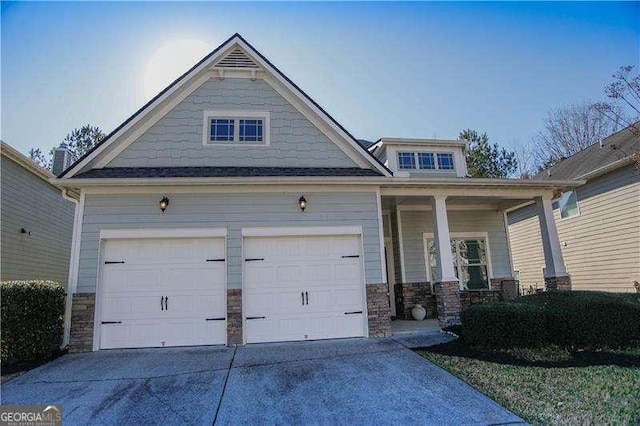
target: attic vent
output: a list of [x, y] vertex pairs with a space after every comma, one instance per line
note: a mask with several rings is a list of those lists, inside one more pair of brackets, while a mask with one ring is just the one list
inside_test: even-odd
[[228, 54], [216, 64], [216, 67], [228, 68], [245, 69], [255, 69], [259, 67], [244, 51], [237, 47]]

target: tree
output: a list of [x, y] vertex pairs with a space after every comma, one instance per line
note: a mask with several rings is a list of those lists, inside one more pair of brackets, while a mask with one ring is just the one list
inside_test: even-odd
[[470, 145], [467, 154], [467, 158], [468, 172], [471, 177], [482, 178], [505, 178], [514, 173], [517, 169], [517, 161], [514, 153], [500, 148], [497, 143], [491, 145], [487, 133], [479, 134], [476, 130], [466, 129], [459, 134], [459, 139], [469, 141]]
[[521, 179], [530, 179], [537, 171], [534, 154], [531, 145], [528, 144], [518, 143], [514, 151], [515, 157], [517, 161], [517, 176]]
[[47, 159], [40, 149], [36, 147], [36, 149], [33, 148], [29, 150], [29, 156], [31, 160], [43, 168], [47, 169], [51, 169], [50, 159]]
[[[537, 163], [542, 166], [548, 167], [602, 140], [622, 127], [622, 122], [616, 122], [608, 119], [597, 111], [590, 102], [584, 102], [553, 109], [549, 112], [545, 120], [544, 129], [536, 134], [532, 141], [535, 147], [534, 152]], [[622, 114], [619, 108], [615, 108], [618, 114]]]
[[[598, 111], [605, 118], [614, 123], [623, 123], [638, 140], [636, 147], [635, 152], [631, 154], [634, 158], [637, 170], [640, 170], [640, 74], [633, 75], [634, 66], [622, 66], [612, 76], [614, 81], [605, 87], [605, 93], [610, 100], [609, 102], [601, 102], [593, 104], [594, 109]], [[632, 117], [629, 118], [621, 112], [623, 108], [631, 112]]]
[[[106, 136], [99, 127], [87, 124], [79, 128], [72, 130], [62, 141], [75, 159], [82, 157], [96, 145]], [[48, 159], [38, 147], [29, 151], [30, 158], [35, 162], [45, 168], [51, 169], [53, 160], [53, 155], [56, 148], [55, 146], [49, 153]]]
[[[75, 129], [64, 138], [63, 142], [76, 160], [77, 159], [83, 156], [102, 140], [106, 136], [99, 127], [87, 124], [78, 129]], [[53, 154], [53, 149], [50, 153]]]

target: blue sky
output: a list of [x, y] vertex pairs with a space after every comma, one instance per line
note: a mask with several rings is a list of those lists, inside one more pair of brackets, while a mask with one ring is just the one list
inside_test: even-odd
[[[203, 46], [213, 49], [236, 31], [241, 34], [357, 137], [375, 140], [382, 136], [455, 138], [464, 127], [488, 132], [492, 140], [511, 147], [530, 140], [551, 108], [588, 99], [603, 100], [603, 89], [619, 65], [640, 64], [640, 3], [202, 3], [2, 3], [1, 8], [1, 138], [25, 153], [33, 146], [48, 150], [59, 143], [69, 131], [88, 122], [110, 132], [143, 104], [149, 96], [145, 83], [150, 75], [159, 81], [168, 78], [162, 60], [153, 62], [164, 46], [190, 39], [195, 52]], [[170, 62], [185, 70], [192, 66], [181, 57]]]

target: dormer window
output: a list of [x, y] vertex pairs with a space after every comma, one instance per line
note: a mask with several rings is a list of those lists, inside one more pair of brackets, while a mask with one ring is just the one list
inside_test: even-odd
[[399, 152], [398, 155], [398, 161], [399, 169], [404, 170], [410, 170], [416, 168], [415, 157], [414, 153], [410, 152]]
[[269, 145], [269, 112], [255, 111], [205, 111], [204, 115], [203, 136], [203, 144], [206, 146], [229, 145], [254, 146], [257, 145]]
[[437, 153], [431, 152], [397, 152], [399, 170], [436, 170], [451, 171], [455, 170], [455, 166], [453, 153], [441, 152]]
[[437, 154], [438, 164], [438, 168], [442, 170], [454, 170], [454, 165], [453, 154], [451, 153], [439, 153]]
[[419, 165], [420, 169], [429, 170], [433, 170], [436, 168], [434, 158], [434, 154], [432, 153], [418, 153]]

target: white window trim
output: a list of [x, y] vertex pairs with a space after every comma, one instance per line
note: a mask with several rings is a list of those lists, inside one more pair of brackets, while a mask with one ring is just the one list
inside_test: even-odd
[[[227, 110], [206, 110], [203, 114], [203, 146], [207, 147], [228, 146], [270, 146], [270, 111]], [[263, 119], [263, 142], [245, 142], [239, 141], [239, 119]], [[218, 119], [234, 119], [235, 123], [234, 128], [234, 141], [210, 141], [211, 131], [210, 121], [215, 118]]]
[[[490, 252], [490, 247], [488, 233], [486, 232], [461, 232], [455, 233], [450, 233], [450, 239], [462, 239], [467, 238], [471, 239], [476, 238], [483, 238], [485, 242], [485, 246], [487, 262], [487, 267], [488, 289], [491, 289], [491, 279], [493, 279], [492, 264]], [[423, 245], [424, 261], [427, 279], [433, 287], [433, 277], [431, 277], [431, 270], [429, 262], [427, 240], [434, 239], [434, 233], [423, 233]], [[464, 285], [460, 279], [460, 290], [464, 290]], [[460, 271], [457, 272], [460, 276]]]
[[[397, 171], [412, 171], [429, 173], [434, 172], [457, 173], [458, 169], [456, 162], [456, 156], [454, 152], [450, 151], [420, 151], [398, 150], [396, 153]], [[430, 169], [422, 168], [420, 166], [418, 154], [432, 154], [434, 159], [434, 168]], [[440, 168], [438, 161], [438, 154], [448, 154], [452, 156], [452, 160], [453, 168], [447, 169]], [[400, 161], [400, 154], [413, 154], [415, 168], [402, 168]]]
[[[557, 208], [559, 216], [559, 221], [564, 221], [576, 218], [581, 216], [580, 204], [577, 191], [573, 189], [563, 192], [560, 197], [552, 200], [552, 206], [557, 203]], [[571, 192], [575, 193], [576, 200], [576, 208], [577, 212], [575, 215], [569, 216], [565, 218], [562, 217], [562, 213], [560, 205], [560, 201], [563, 195]]]

